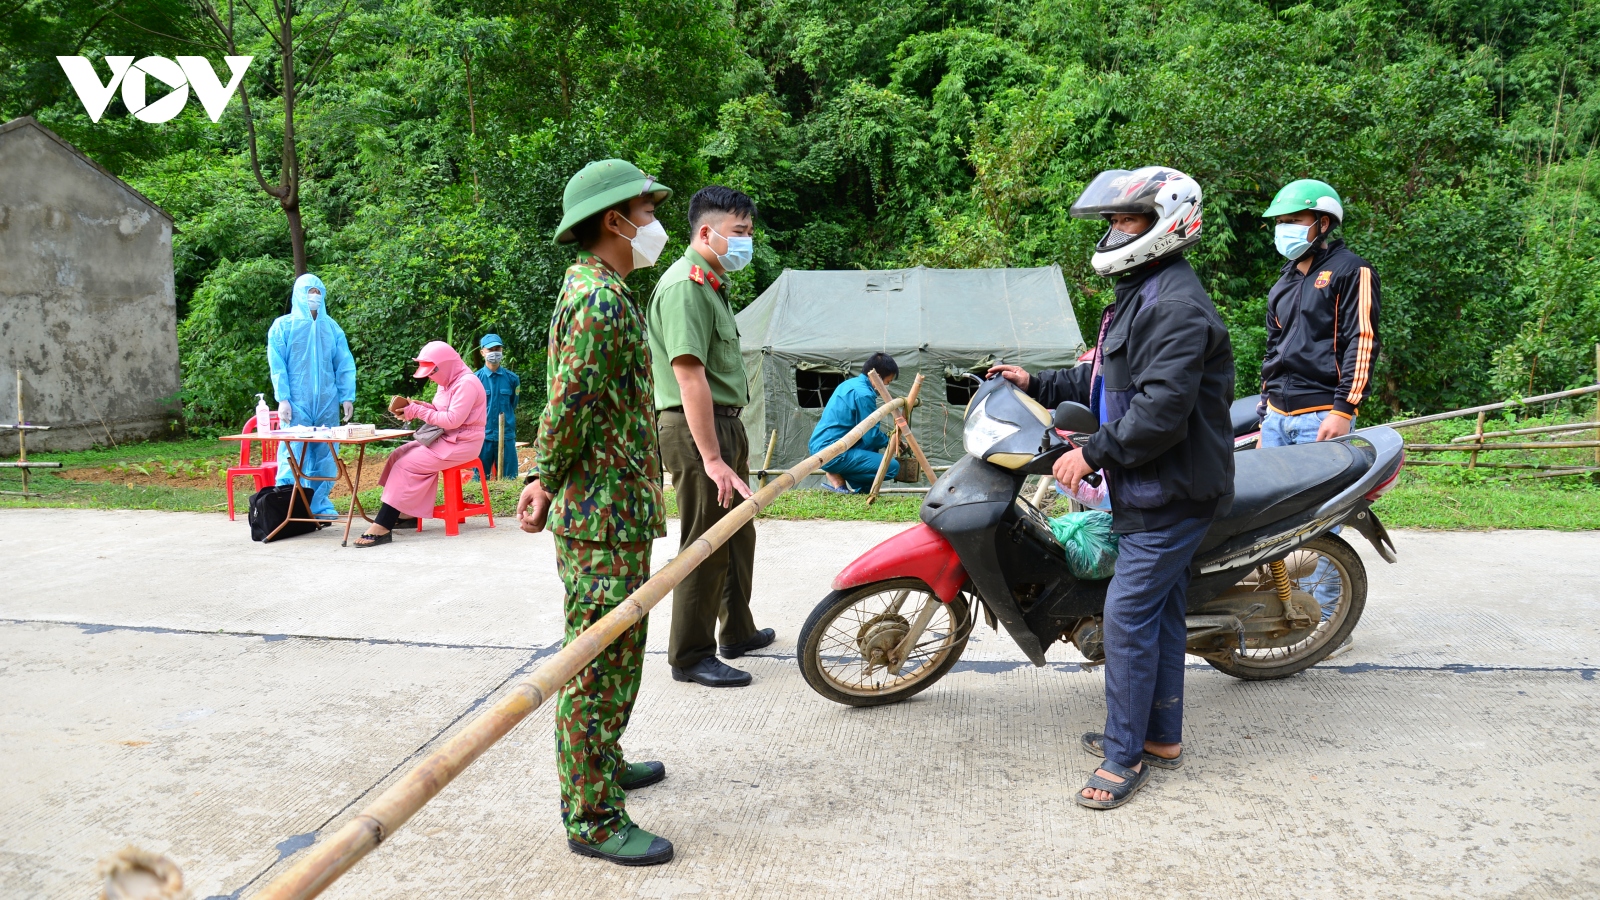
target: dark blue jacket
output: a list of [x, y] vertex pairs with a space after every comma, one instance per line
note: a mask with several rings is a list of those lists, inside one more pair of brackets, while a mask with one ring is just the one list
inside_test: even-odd
[[[863, 374], [845, 381], [834, 390], [809, 441], [809, 451], [814, 454], [834, 443], [875, 412], [879, 404], [877, 395], [867, 376]], [[888, 445], [888, 436], [878, 429], [871, 429], [856, 446], [871, 451], [880, 451]]]

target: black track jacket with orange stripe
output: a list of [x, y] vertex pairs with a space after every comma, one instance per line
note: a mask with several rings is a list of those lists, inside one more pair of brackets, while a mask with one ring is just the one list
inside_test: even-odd
[[1289, 415], [1325, 410], [1352, 419], [1370, 392], [1373, 367], [1379, 349], [1378, 324], [1380, 305], [1379, 280], [1369, 263], [1348, 249], [1339, 239], [1317, 250], [1308, 273], [1303, 275], [1293, 261], [1285, 266], [1278, 282], [1269, 291], [1266, 316], [1267, 344], [1262, 370], [1262, 392], [1273, 410]]

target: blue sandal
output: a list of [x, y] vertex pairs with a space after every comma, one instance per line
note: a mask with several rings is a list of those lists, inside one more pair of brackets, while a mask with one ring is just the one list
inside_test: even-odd
[[[1179, 755], [1172, 758], [1161, 757], [1146, 751], [1142, 752], [1143, 763], [1159, 768], [1173, 770], [1181, 768], [1184, 763], [1184, 753], [1180, 747]], [[1082, 735], [1081, 744], [1085, 751], [1095, 756], [1104, 758], [1104, 744], [1105, 734], [1092, 732]]]
[[1083, 796], [1082, 789], [1074, 793], [1074, 800], [1081, 806], [1092, 809], [1113, 809], [1127, 802], [1149, 779], [1153, 767], [1145, 764], [1137, 771], [1120, 765], [1110, 760], [1105, 760], [1098, 768], [1125, 779], [1119, 783], [1102, 777], [1092, 772], [1083, 789], [1093, 789], [1111, 793], [1111, 799], [1103, 801], [1090, 799]]

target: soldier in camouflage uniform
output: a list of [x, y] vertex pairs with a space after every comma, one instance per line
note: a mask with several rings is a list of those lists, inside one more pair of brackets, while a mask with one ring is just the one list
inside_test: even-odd
[[[566, 643], [602, 618], [648, 580], [651, 542], [665, 533], [650, 358], [643, 311], [623, 280], [635, 267], [652, 265], [667, 240], [653, 208], [672, 193], [625, 161], [607, 160], [587, 165], [567, 185], [557, 243], [578, 242], [583, 251], [567, 271], [550, 325], [547, 364], [549, 400], [539, 422], [534, 469], [517, 507], [523, 530], [537, 532], [548, 522], [555, 539], [558, 569], [565, 591]], [[561, 690], [555, 724], [562, 813], [570, 850], [627, 865], [655, 865], [672, 859], [672, 843], [633, 824], [625, 809], [625, 791], [662, 780], [666, 772], [662, 762], [625, 763], [620, 744], [641, 679], [647, 622], [641, 621], [609, 646]]]

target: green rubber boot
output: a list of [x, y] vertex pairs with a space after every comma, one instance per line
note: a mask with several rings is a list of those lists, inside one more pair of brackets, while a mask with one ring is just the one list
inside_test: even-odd
[[625, 763], [617, 774], [617, 781], [619, 786], [626, 791], [632, 790], [655, 784], [664, 779], [666, 774], [664, 764], [656, 760], [636, 763]]
[[593, 845], [571, 838], [567, 839], [569, 849], [577, 854], [607, 860], [623, 866], [649, 866], [662, 864], [671, 861], [674, 854], [673, 845], [667, 839], [655, 835], [635, 825], [630, 824], [601, 844]]

